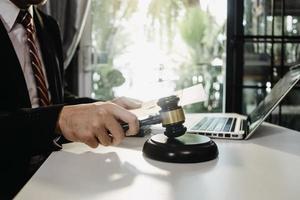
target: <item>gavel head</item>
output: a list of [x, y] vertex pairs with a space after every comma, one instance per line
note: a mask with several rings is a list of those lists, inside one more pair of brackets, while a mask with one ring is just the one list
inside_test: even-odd
[[160, 112], [159, 110], [162, 123], [162, 126], [166, 128], [165, 132], [163, 133], [169, 138], [173, 138], [178, 137], [184, 135], [187, 129], [182, 125], [185, 121], [185, 117], [184, 112], [181, 106], [178, 106], [179, 99], [177, 96], [173, 95], [174, 96], [171, 96], [159, 99], [158, 103], [158, 107], [159, 105], [161, 109]]

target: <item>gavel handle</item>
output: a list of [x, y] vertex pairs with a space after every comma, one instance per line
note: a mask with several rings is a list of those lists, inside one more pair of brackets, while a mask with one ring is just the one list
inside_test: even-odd
[[[143, 127], [148, 125], [152, 125], [161, 123], [161, 119], [160, 115], [155, 115], [151, 116], [145, 119], [141, 120], [139, 120], [139, 127]], [[127, 131], [129, 129], [129, 125], [126, 123], [122, 123], [121, 125], [124, 131]]]

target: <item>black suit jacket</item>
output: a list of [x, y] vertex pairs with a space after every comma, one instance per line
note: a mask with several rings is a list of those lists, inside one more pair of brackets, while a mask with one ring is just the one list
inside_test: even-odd
[[8, 199], [14, 196], [26, 182], [30, 176], [28, 174], [29, 160], [34, 155], [49, 153], [57, 148], [53, 143], [53, 139], [57, 137], [55, 130], [56, 125], [59, 114], [63, 106], [67, 103], [82, 103], [94, 101], [90, 99], [77, 99], [64, 91], [63, 72], [64, 74], [62, 47], [59, 29], [55, 20], [34, 8], [34, 20], [47, 74], [53, 105], [46, 107], [32, 109], [28, 91], [23, 73], [12, 43], [3, 24], [0, 19], [0, 116], [0, 167], [0, 190], [0, 199]]

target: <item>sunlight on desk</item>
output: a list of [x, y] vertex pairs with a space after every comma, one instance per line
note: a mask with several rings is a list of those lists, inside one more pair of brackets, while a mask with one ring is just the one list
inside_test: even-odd
[[300, 167], [300, 133], [295, 131], [268, 124], [264, 124], [250, 140], [244, 141], [222, 140], [215, 140], [219, 148], [219, 158], [208, 162], [193, 164], [179, 164], [159, 162], [144, 157], [141, 150], [146, 138], [126, 138], [121, 145], [114, 147], [100, 147], [92, 149], [83, 144], [75, 143], [65, 144], [63, 151], [53, 153], [17, 196], [16, 199], [65, 199], [99, 199], [110, 200], [114, 199], [177, 200], [185, 199], [190, 200], [208, 199], [213, 200], [226, 199], [230, 200], [249, 199], [267, 199], [278, 200], [285, 199], [294, 200], [299, 199], [300, 174], [296, 173]]

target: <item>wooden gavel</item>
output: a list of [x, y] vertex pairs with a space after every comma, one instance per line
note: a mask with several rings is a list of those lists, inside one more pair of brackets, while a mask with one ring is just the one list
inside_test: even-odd
[[[179, 99], [177, 96], [173, 95], [171, 96], [159, 99], [158, 103], [157, 104], [161, 109], [157, 115], [154, 115], [142, 120], [139, 120], [139, 124], [140, 128], [145, 126], [157, 124], [162, 123], [162, 126], [166, 128], [165, 132], [163, 133], [169, 138], [173, 138], [181, 136], [187, 131], [186, 127], [182, 125], [185, 121], [185, 117], [184, 112], [181, 106], [178, 106]], [[122, 123], [124, 124], [121, 124], [125, 132], [126, 131], [127, 131], [129, 127], [127, 123]]]

